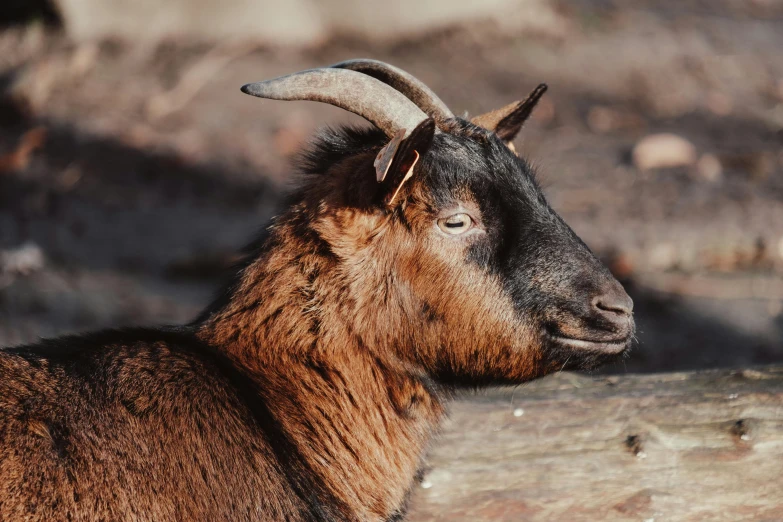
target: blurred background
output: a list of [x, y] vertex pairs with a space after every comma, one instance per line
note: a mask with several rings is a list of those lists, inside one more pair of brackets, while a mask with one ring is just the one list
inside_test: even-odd
[[479, 114], [525, 96], [540, 81], [551, 87], [517, 142], [517, 149], [536, 166], [552, 205], [625, 284], [635, 300], [639, 342], [630, 359], [607, 371], [660, 371], [760, 364], [783, 359], [783, 0], [457, 0], [290, 0], [282, 3], [265, 0], [4, 0], [0, 6], [0, 346], [29, 342], [44, 337], [105, 327], [187, 322], [211, 299], [242, 247], [277, 210], [290, 184], [291, 159], [317, 127], [362, 120], [321, 103], [261, 101], [239, 93], [242, 84], [355, 57], [379, 58], [408, 70], [429, 84], [458, 113]]

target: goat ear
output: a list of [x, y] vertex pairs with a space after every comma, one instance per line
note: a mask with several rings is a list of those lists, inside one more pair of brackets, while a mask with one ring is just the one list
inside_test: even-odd
[[406, 138], [402, 139], [399, 133], [393, 137], [391, 142], [379, 152], [375, 162], [377, 179], [381, 184], [381, 196], [385, 205], [392, 205], [395, 201], [399, 201], [398, 194], [406, 181], [410, 178], [414, 167], [420, 156], [424, 154], [431, 146], [435, 132], [435, 123], [433, 119], [429, 118], [417, 126]]
[[405, 133], [405, 129], [401, 129], [392, 137], [391, 141], [380, 150], [374, 162], [374, 166], [376, 170], [376, 178], [379, 183], [384, 181], [393, 161], [400, 144], [402, 143]]
[[500, 109], [477, 116], [471, 119], [472, 123], [494, 132], [504, 141], [508, 143], [512, 142], [519, 132], [524, 124], [531, 114], [536, 105], [548, 88], [546, 84], [539, 84], [531, 93], [527, 98], [521, 101], [514, 102]]

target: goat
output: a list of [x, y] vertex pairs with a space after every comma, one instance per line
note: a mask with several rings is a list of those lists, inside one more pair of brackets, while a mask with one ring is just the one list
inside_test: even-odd
[[0, 351], [0, 520], [287, 520], [400, 521], [423, 456], [455, 389], [525, 382], [563, 368], [591, 368], [627, 353], [633, 337], [632, 301], [612, 275], [548, 205], [527, 162], [510, 145], [547, 87], [541, 85], [525, 100], [470, 120], [456, 117], [432, 91], [408, 73], [379, 61], [353, 60], [242, 87], [250, 95], [277, 100], [316, 100], [341, 107], [367, 119], [374, 127], [325, 131], [302, 158], [303, 181], [287, 208], [258, 240], [224, 292], [190, 325], [152, 329], [125, 329], [56, 339]]

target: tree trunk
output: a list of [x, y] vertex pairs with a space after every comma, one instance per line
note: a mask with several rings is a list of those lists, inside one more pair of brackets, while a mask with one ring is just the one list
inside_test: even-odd
[[409, 517], [411, 521], [743, 521], [783, 521], [783, 365], [763, 368], [649, 375], [607, 376], [592, 378], [564, 373], [521, 387], [496, 391], [455, 402], [450, 419], [430, 453], [429, 466], [420, 485], [415, 488]]

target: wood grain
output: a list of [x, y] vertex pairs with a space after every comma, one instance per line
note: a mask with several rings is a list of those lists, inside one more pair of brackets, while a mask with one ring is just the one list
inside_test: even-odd
[[409, 520], [414, 521], [728, 521], [783, 521], [783, 365], [753, 369], [590, 378], [573, 374], [561, 374], [515, 389], [505, 389], [455, 402], [448, 424], [431, 451], [428, 470], [414, 492]]

